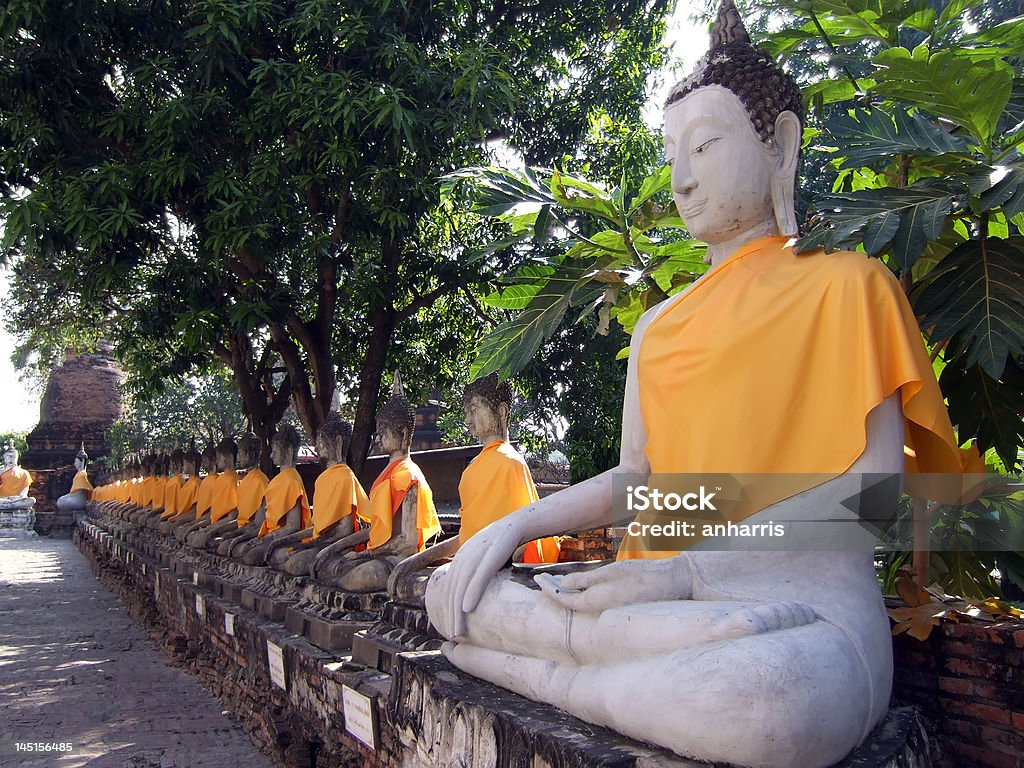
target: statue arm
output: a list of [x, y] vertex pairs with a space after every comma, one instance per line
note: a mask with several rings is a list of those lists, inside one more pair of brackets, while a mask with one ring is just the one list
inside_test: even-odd
[[388, 592], [393, 598], [396, 593], [397, 586], [406, 576], [424, 569], [441, 559], [452, 557], [459, 548], [459, 537], [456, 535], [405, 559], [398, 563], [392, 571], [388, 581]]

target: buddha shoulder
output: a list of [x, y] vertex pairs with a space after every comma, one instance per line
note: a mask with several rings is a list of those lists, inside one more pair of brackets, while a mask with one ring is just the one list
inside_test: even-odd
[[900, 289], [896, 277], [879, 259], [870, 257], [861, 252], [841, 251], [826, 253], [820, 249], [796, 257], [816, 282], [820, 282], [824, 286], [835, 286], [852, 287], [871, 284], [876, 287], [880, 285]]

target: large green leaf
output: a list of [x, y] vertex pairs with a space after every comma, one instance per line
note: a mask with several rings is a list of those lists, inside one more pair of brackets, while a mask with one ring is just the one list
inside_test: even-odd
[[933, 156], [966, 151], [967, 147], [963, 139], [951, 135], [919, 112], [911, 114], [900, 105], [891, 114], [881, 109], [865, 110], [859, 109], [844, 113], [826, 122], [825, 126], [845, 159], [839, 168], [854, 168], [880, 161], [891, 162], [893, 155], [902, 154]]
[[929, 179], [904, 188], [885, 188], [822, 196], [816, 203], [812, 228], [797, 244], [800, 252], [822, 247], [828, 250], [853, 249], [862, 244], [870, 255], [878, 255], [891, 244], [893, 258], [905, 269], [911, 267], [924, 252], [929, 242], [941, 235], [955, 198], [954, 191], [947, 183]]
[[597, 299], [604, 291], [604, 284], [593, 280], [595, 274], [591, 264], [585, 267], [571, 267], [563, 265], [536, 291], [524, 310], [513, 319], [497, 326], [482, 340], [477, 350], [477, 355], [471, 367], [470, 378], [474, 379], [496, 371], [502, 379], [515, 375], [528, 364], [543, 342], [554, 334], [569, 307]]
[[1024, 235], [1005, 239], [968, 240], [949, 253], [931, 274], [926, 284], [915, 293], [914, 306], [923, 327], [932, 327], [930, 338], [933, 343], [949, 339], [947, 357], [962, 358], [961, 367], [979, 366], [992, 380], [1000, 380], [1009, 355], [1020, 355], [1024, 350]]
[[982, 166], [967, 180], [971, 196], [971, 207], [977, 214], [999, 207], [1008, 220], [1024, 210], [1024, 157], [1018, 157], [1008, 164], [992, 167]]
[[1024, 423], [1021, 416], [1024, 411], [1024, 372], [1016, 362], [1011, 360], [998, 379], [990, 377], [977, 365], [966, 368], [954, 363], [947, 364], [939, 379], [939, 384], [948, 402], [950, 417], [962, 437], [975, 436], [982, 451], [993, 447], [1006, 467], [1013, 468], [1018, 464], [1018, 446], [1024, 444]]
[[935, 115], [948, 118], [968, 131], [984, 146], [989, 144], [1000, 116], [1009, 98], [1013, 80], [1013, 68], [1001, 60], [971, 60], [946, 49], [930, 55], [926, 47], [920, 46], [911, 52], [903, 48], [893, 48], [878, 54], [873, 61], [882, 68], [878, 72], [879, 81], [873, 90], [882, 95], [906, 101]]
[[468, 182], [473, 193], [473, 211], [483, 216], [495, 216], [507, 213], [523, 203], [551, 204], [556, 202], [545, 184], [540, 181], [535, 172], [528, 168], [522, 173], [496, 167], [472, 167], [463, 169], [442, 178], [442, 194], [447, 196], [460, 183]]

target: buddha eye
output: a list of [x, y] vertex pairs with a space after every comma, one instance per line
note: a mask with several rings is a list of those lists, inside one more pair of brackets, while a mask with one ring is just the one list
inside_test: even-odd
[[693, 150], [692, 149], [692, 154], [701, 154], [715, 142], [719, 140], [719, 137], [714, 137], [704, 142]]

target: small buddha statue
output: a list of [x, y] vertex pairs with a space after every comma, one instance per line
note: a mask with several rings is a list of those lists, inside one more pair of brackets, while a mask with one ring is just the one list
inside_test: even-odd
[[171, 534], [180, 526], [195, 520], [195, 511], [200, 484], [199, 469], [202, 460], [193, 440], [189, 449], [184, 453], [182, 461], [182, 470], [184, 478], [175, 495], [175, 509], [166, 508], [155, 527], [162, 533]]
[[0, 510], [22, 510], [33, 509], [36, 500], [28, 494], [32, 481], [31, 473], [19, 466], [19, 453], [13, 445], [8, 444], [3, 451], [0, 469]]
[[231, 548], [231, 557], [240, 558], [247, 565], [263, 565], [269, 552], [278, 541], [310, 525], [311, 514], [303, 482], [296, 468], [300, 441], [299, 434], [293, 426], [287, 424], [279, 427], [271, 442], [271, 459], [280, 470], [266, 487], [263, 505], [258, 509], [253, 522], [249, 524], [247, 531], [237, 537]]
[[186, 536], [207, 520], [212, 506], [213, 494], [218, 483], [217, 458], [217, 447], [211, 442], [206, 445], [201, 455], [201, 469], [206, 471], [205, 475], [201, 477], [197, 491], [195, 515], [190, 519], [184, 519], [174, 528], [173, 535], [179, 541], [184, 542]]
[[369, 498], [345, 460], [353, 427], [336, 410], [332, 410], [321, 424], [317, 434], [317, 452], [327, 465], [317, 478], [314, 489], [311, 526], [280, 540], [268, 557], [270, 566], [294, 576], [306, 576], [313, 561], [322, 549], [353, 534], [357, 528], [357, 517], [369, 518]]
[[166, 457], [167, 471], [168, 475], [164, 485], [162, 506], [152, 509], [138, 520], [140, 524], [153, 529], [160, 520], [177, 513], [177, 495], [184, 482], [183, 472], [184, 452], [181, 448], [176, 448]]
[[262, 440], [254, 433], [250, 432], [243, 435], [238, 442], [238, 458], [243, 474], [236, 488], [236, 509], [212, 527], [207, 542], [207, 549], [226, 556], [230, 554], [231, 548], [238, 538], [251, 531], [253, 536], [257, 535], [262, 524], [262, 516], [258, 523], [254, 522], [259, 512], [263, 509], [265, 493], [270, 480], [258, 466], [263, 448]]
[[205, 548], [214, 530], [219, 531], [224, 529], [237, 518], [237, 490], [239, 479], [235, 468], [237, 457], [237, 444], [231, 438], [224, 438], [216, 447], [216, 461], [217, 475], [211, 490], [210, 509], [192, 526], [185, 539], [192, 547]]
[[[522, 456], [509, 442], [509, 420], [513, 398], [512, 388], [508, 382], [499, 382], [496, 375], [492, 374], [470, 383], [464, 391], [463, 404], [466, 426], [484, 447], [464, 471], [459, 484], [461, 525], [458, 535], [411, 556], [397, 565], [389, 578], [389, 592], [396, 596], [398, 587], [405, 577], [453, 555], [470, 538], [491, 523], [539, 499], [530, 470]], [[555, 536], [544, 539], [529, 542], [518, 549], [513, 561], [535, 564], [558, 562], [559, 540]]]
[[59, 497], [57, 501], [57, 509], [79, 512], [84, 511], [94, 489], [89, 480], [87, 469], [88, 457], [83, 442], [75, 458], [74, 463], [76, 470], [69, 492]]
[[[824, 768], [838, 762], [870, 733], [887, 712], [892, 680], [890, 627], [873, 567], [874, 538], [856, 511], [865, 503], [895, 509], [896, 493], [861, 495], [869, 473], [961, 472], [961, 456], [916, 322], [898, 282], [885, 265], [860, 253], [796, 253], [788, 239], [797, 233], [793, 200], [802, 133], [803, 102], [796, 83], [750, 41], [732, 1], [723, 0], [712, 30], [712, 48], [693, 74], [671, 89], [665, 110], [664, 141], [675, 203], [689, 232], [707, 243], [711, 269], [692, 286], [647, 311], [635, 327], [629, 350], [619, 466], [505, 516], [470, 538], [429, 580], [424, 598], [431, 622], [449, 641], [441, 650], [463, 671], [641, 741], [657, 744], [688, 758], [763, 768]], [[785, 519], [783, 550], [740, 535], [711, 536], [670, 552], [638, 538], [623, 543], [618, 562], [563, 576], [539, 574], [528, 585], [503, 570], [520, 544], [540, 537], [601, 527], [625, 515], [625, 482], [679, 476], [738, 475], [779, 480], [777, 488], [749, 485], [758, 502], [740, 522], [758, 525]]]
[[150, 515], [162, 512], [164, 508], [164, 498], [167, 481], [167, 475], [168, 467], [165, 455], [160, 453], [153, 453], [147, 456], [143, 466], [145, 475], [142, 485], [141, 503], [136, 509], [125, 514], [128, 520], [139, 525]]
[[430, 489], [422, 472], [409, 456], [415, 424], [415, 411], [404, 395], [400, 377], [396, 370], [390, 398], [378, 414], [376, 424], [380, 449], [389, 455], [389, 463], [372, 485], [369, 495], [369, 528], [364, 528], [325, 547], [317, 555], [310, 566], [310, 576], [321, 583], [349, 592], [370, 592], [386, 590], [388, 577], [396, 564], [426, 547], [426, 543], [441, 531]]

